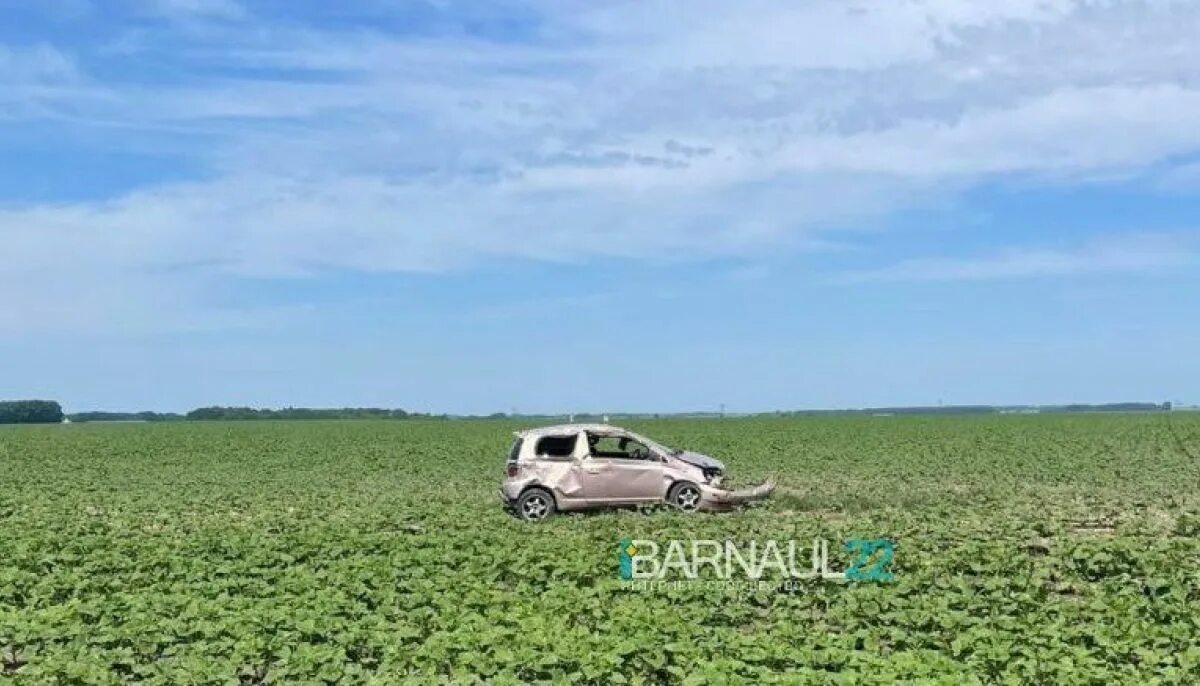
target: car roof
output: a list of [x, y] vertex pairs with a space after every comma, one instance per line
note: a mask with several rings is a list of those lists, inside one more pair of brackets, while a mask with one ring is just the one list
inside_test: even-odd
[[606, 424], [590, 423], [572, 423], [533, 428], [514, 432], [514, 435], [524, 438], [551, 435], [576, 434], [583, 431], [599, 434], [625, 434], [630, 432], [622, 428]]

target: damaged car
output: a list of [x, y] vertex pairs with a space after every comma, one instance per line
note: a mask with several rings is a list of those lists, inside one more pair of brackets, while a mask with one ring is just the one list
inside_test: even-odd
[[569, 424], [514, 432], [514, 440], [509, 452], [501, 495], [503, 502], [519, 516], [528, 521], [543, 520], [556, 512], [594, 508], [665, 503], [683, 511], [720, 511], [769, 496], [775, 487], [771, 480], [752, 488], [733, 490], [722, 488], [726, 467], [718, 460], [698, 453], [670, 448], [625, 429], [605, 424]]

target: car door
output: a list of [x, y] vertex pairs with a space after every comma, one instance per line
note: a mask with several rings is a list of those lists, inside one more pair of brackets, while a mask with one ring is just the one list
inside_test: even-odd
[[661, 500], [663, 496], [663, 463], [657, 454], [631, 437], [614, 435], [601, 437], [597, 440], [589, 440], [589, 453], [582, 463], [586, 480], [585, 491], [592, 494], [587, 498], [613, 504], [646, 502]]
[[[600, 458], [592, 455], [585, 450], [576, 465], [577, 477], [581, 485], [583, 496], [589, 503], [607, 503], [610, 499], [610, 483], [614, 469], [612, 459]], [[586, 446], [586, 442], [581, 442]]]

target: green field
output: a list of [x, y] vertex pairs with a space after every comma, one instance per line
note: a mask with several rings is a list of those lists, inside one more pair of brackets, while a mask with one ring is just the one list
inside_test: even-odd
[[[653, 511], [568, 515], [530, 526], [503, 513], [497, 495], [512, 423], [481, 421], [260, 422], [0, 427], [0, 674], [19, 683], [471, 683], [739, 683], [780, 680], [789, 683], [1181, 683], [1200, 679], [1200, 416], [1183, 414], [678, 420], [630, 423], [629, 427], [662, 441], [724, 458], [739, 483], [777, 474], [781, 492], [762, 506], [722, 515]], [[633, 591], [617, 575], [617, 543], [621, 539], [830, 539], [888, 537], [897, 543], [890, 583], [807, 582], [792, 592], [741, 592], [691, 588]], [[850, 559], [837, 548], [836, 566]]]

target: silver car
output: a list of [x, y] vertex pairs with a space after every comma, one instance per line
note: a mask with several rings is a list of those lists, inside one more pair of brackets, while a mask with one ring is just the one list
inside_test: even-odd
[[729, 509], [739, 504], [769, 496], [775, 485], [769, 481], [753, 488], [733, 491], [721, 488], [726, 466], [719, 461], [703, 454], [672, 449], [625, 429], [605, 424], [567, 424], [516, 432], [508, 457], [500, 498], [524, 520], [535, 521], [551, 516], [554, 512], [613, 506], [666, 503], [684, 511]]

